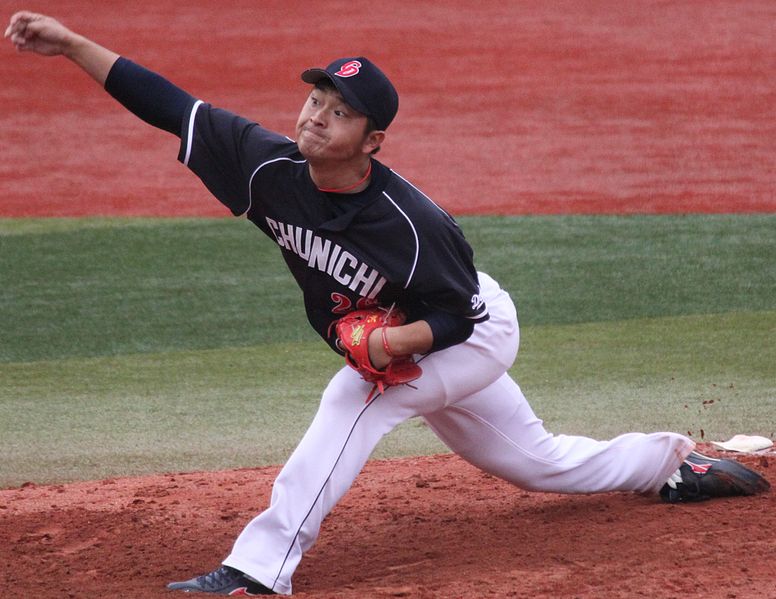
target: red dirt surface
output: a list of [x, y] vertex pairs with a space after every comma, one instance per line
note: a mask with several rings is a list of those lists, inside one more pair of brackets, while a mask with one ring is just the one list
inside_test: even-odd
[[[575, 496], [524, 492], [477, 470], [453, 455], [370, 462], [347, 494], [325, 522], [319, 542], [302, 562], [295, 578], [295, 596], [314, 598], [464, 598], [495, 597], [664, 598], [751, 599], [775, 597], [773, 565], [776, 494], [668, 506], [655, 497], [620, 493]], [[227, 554], [238, 532], [268, 502], [276, 467], [209, 473], [174, 474], [49, 486], [30, 485], [0, 492], [1, 597], [75, 598], [112, 597], [153, 599], [183, 596], [166, 590], [166, 583], [211, 570]], [[745, 456], [740, 460], [772, 478], [773, 452], [767, 456]]]
[[[137, 0], [61, 0], [37, 3], [75, 29], [165, 75], [200, 98], [235, 111], [290, 136], [307, 89], [297, 75], [336, 56], [367, 54], [393, 77], [401, 96], [400, 112], [379, 157], [454, 213], [533, 214], [585, 213], [766, 212], [776, 211], [774, 155], [776, 148], [776, 46], [773, 35], [776, 5], [772, 0], [732, 2], [714, 0], [538, 2], [397, 0], [389, 2], [327, 0], [314, 3], [286, 0], [232, 0], [222, 6], [206, 0], [166, 3]], [[176, 160], [177, 139], [140, 123], [65, 60], [16, 55], [7, 42], [0, 52], [0, 123], [3, 157], [0, 161], [0, 216], [163, 215], [224, 215], [228, 214]], [[0, 15], [11, 15], [19, 3], [0, 0]]]
[[[588, 213], [775, 212], [776, 86], [775, 4], [770, 0], [740, 3], [690, 0], [631, 2], [604, 0], [554, 3], [446, 0], [439, 2], [232, 0], [226, 6], [204, 0], [173, 3], [133, 1], [60, 0], [33, 7], [59, 15], [69, 26], [171, 78], [197, 96], [290, 134], [305, 92], [297, 73], [336, 56], [367, 54], [391, 74], [402, 96], [400, 112], [380, 157], [454, 213], [535, 214]], [[475, 470], [452, 455], [371, 462], [326, 522], [319, 542], [303, 561], [294, 581], [297, 597], [388, 597], [775, 598], [773, 567], [776, 494], [669, 507], [653, 497], [619, 494], [571, 496], [526, 493]], [[171, 597], [164, 584], [215, 568], [244, 524], [267, 503], [277, 467], [222, 472], [180, 474], [0, 490], [0, 597]], [[176, 161], [176, 138], [138, 123], [66, 60], [14, 55], [7, 42], [0, 51], [0, 217], [114, 215], [203, 216], [227, 214]], [[772, 478], [773, 455], [741, 458]], [[23, 6], [0, 0], [2, 18]]]

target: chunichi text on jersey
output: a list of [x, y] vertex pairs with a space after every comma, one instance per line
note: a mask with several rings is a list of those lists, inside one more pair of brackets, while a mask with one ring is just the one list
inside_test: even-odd
[[295, 254], [307, 262], [308, 267], [324, 272], [346, 287], [364, 297], [374, 299], [386, 283], [386, 279], [373, 267], [355, 257], [352, 253], [328, 239], [324, 239], [309, 229], [276, 221], [266, 216], [266, 221], [278, 244], [283, 248]]

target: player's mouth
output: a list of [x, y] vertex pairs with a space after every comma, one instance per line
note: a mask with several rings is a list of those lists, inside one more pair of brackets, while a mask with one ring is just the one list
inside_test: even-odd
[[313, 128], [308, 127], [304, 127], [303, 129], [302, 127], [302, 133], [306, 133], [311, 135], [314, 137], [323, 141], [327, 141], [327, 137], [326, 137], [317, 131]]

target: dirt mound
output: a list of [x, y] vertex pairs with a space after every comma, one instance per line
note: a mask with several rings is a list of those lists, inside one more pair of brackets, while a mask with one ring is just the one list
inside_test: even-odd
[[[452, 455], [370, 462], [346, 496], [325, 522], [319, 542], [303, 561], [295, 577], [295, 597], [327, 597], [671, 597], [742, 598], [773, 597], [773, 531], [776, 526], [776, 493], [685, 505], [665, 505], [656, 498], [622, 493], [573, 496], [524, 492], [475, 469]], [[268, 501], [277, 467], [208, 473], [174, 474], [46, 486], [30, 484], [0, 492], [0, 563], [3, 567], [0, 596], [153, 598], [178, 596], [165, 590], [165, 583], [211, 570], [226, 555], [239, 531]], [[771, 456], [744, 456], [740, 460], [769, 476]]]

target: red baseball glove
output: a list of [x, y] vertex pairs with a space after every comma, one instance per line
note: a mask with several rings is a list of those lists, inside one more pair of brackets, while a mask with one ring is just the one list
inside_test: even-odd
[[404, 325], [406, 317], [400, 310], [394, 309], [373, 308], [351, 312], [337, 321], [335, 327], [339, 347], [344, 351], [347, 364], [361, 374], [364, 380], [375, 384], [367, 399], [368, 403], [378, 390], [382, 394], [387, 387], [408, 383], [420, 377], [423, 372], [410, 356], [394, 356], [389, 364], [382, 370], [376, 369], [369, 359], [368, 340], [371, 333], [378, 328]]

